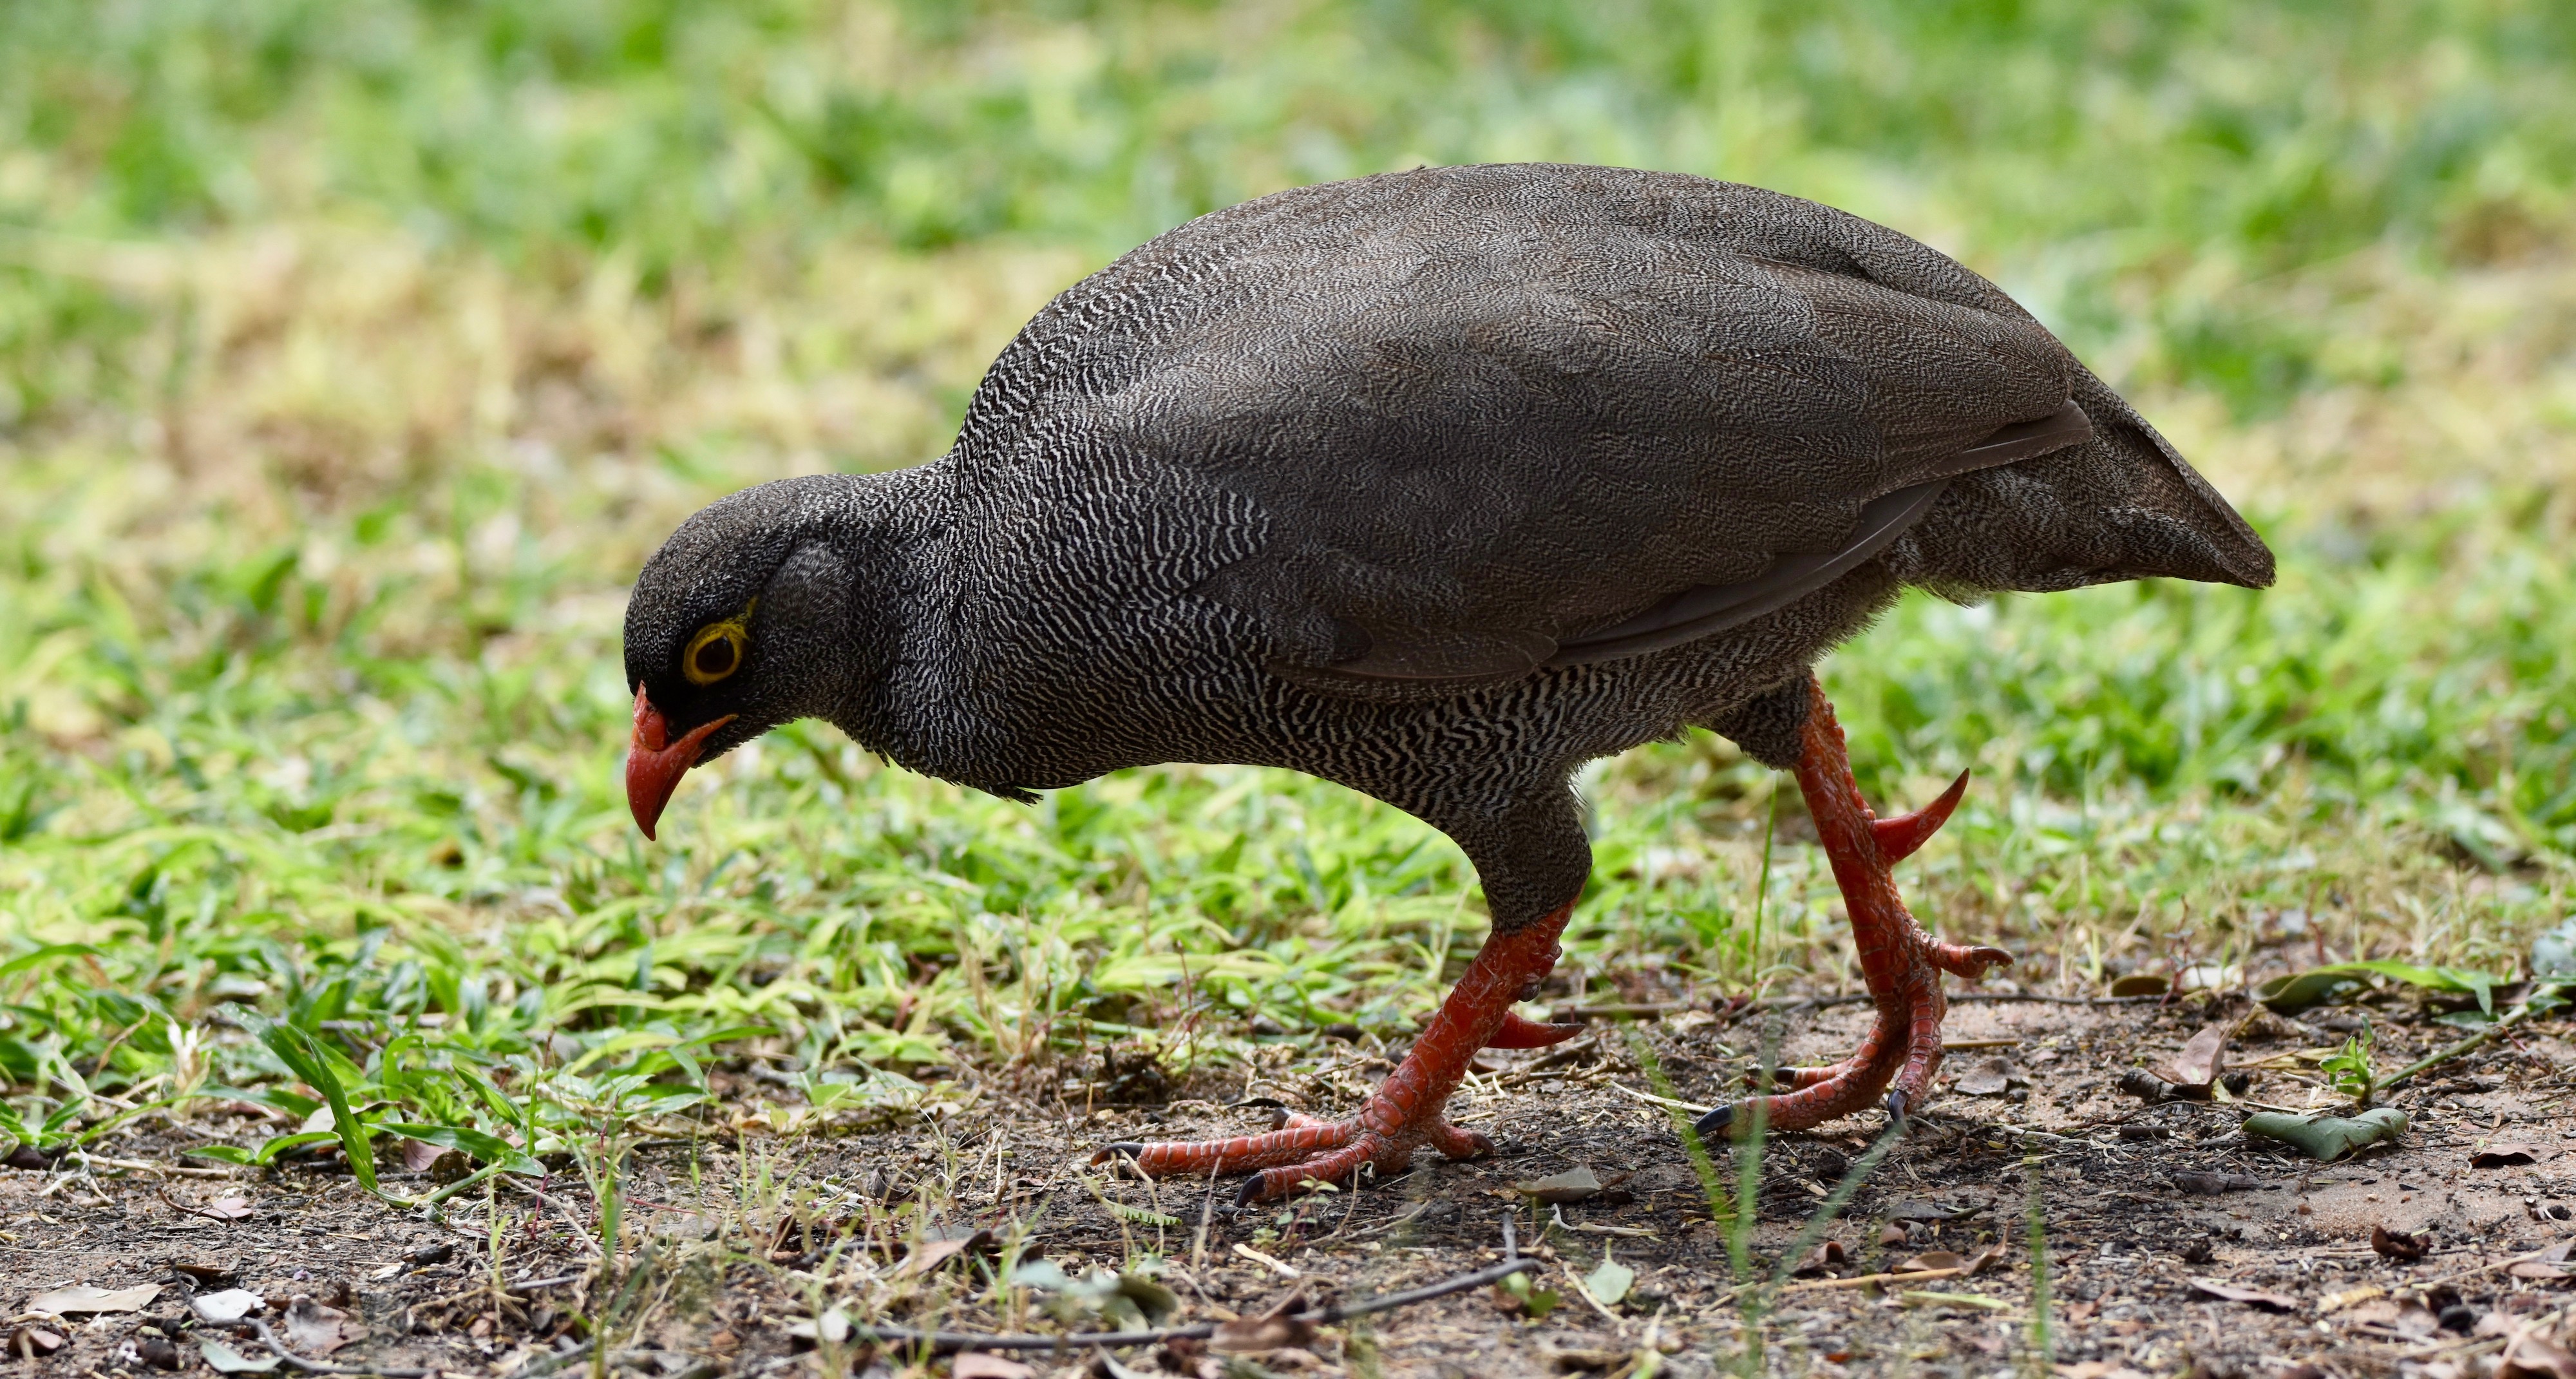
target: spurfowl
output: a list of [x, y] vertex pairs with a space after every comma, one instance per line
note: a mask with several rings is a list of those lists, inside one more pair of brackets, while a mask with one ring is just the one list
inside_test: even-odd
[[684, 771], [783, 722], [819, 716], [904, 767], [1014, 799], [1153, 762], [1249, 763], [1303, 770], [1381, 799], [1446, 832], [1474, 863], [1491, 913], [1491, 937], [1407, 1057], [1355, 1116], [1209, 1144], [1110, 1145], [1151, 1174], [1255, 1170], [1245, 1201], [1405, 1166], [1418, 1146], [1467, 1157], [1491, 1146], [1442, 1114], [1476, 1049], [1540, 1047], [1572, 1033], [1511, 1012], [1548, 972], [1591, 860], [1569, 774], [1580, 763], [1702, 726], [1796, 777], [1846, 899], [1877, 1021], [1858, 1053], [1828, 1068], [1796, 1070], [1765, 1108], [1769, 1126], [1799, 1128], [1882, 1102], [1895, 1117], [1921, 1102], [1940, 1061], [1941, 970], [1973, 978], [2008, 955], [1934, 941], [1904, 909], [1889, 870], [1940, 825], [1961, 786], [1918, 814], [1878, 820], [1860, 797], [1812, 663], [1914, 585], [1961, 597], [2162, 576], [2263, 587], [2274, 572], [2266, 545], [2168, 443], [2004, 292], [1909, 237], [1812, 202], [1693, 177], [1573, 165], [1434, 168], [1286, 191], [1187, 222], [1070, 288], [1031, 320], [985, 375], [948, 455], [903, 472], [786, 479], [729, 496], [689, 519], [644, 567], [625, 618], [625, 668], [637, 691], [627, 777], [633, 814], [648, 836]]

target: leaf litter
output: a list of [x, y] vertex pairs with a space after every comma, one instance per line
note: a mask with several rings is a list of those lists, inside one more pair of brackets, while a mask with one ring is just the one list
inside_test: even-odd
[[[226, 1242], [158, 1272], [182, 1290], [157, 1300], [212, 1368], [279, 1369], [274, 1356], [228, 1330], [258, 1317], [307, 1360], [458, 1365], [475, 1346], [542, 1355], [575, 1343], [569, 1319], [616, 1305], [650, 1307], [716, 1251], [786, 1252], [771, 1282], [725, 1281], [706, 1304], [643, 1315], [625, 1348], [734, 1367], [823, 1345], [862, 1354], [900, 1297], [940, 1298], [944, 1329], [1214, 1327], [1164, 1363], [1139, 1352], [1103, 1360], [1137, 1372], [1222, 1372], [1217, 1356], [1319, 1355], [1334, 1365], [1337, 1343], [1278, 1293], [1273, 1260], [1310, 1287], [1350, 1297], [1465, 1272], [1492, 1255], [1505, 1214], [1565, 1279], [1513, 1273], [1473, 1304], [1454, 1296], [1372, 1319], [1382, 1356], [1487, 1355], [1500, 1375], [1547, 1373], [1553, 1355], [1630, 1354], [1647, 1318], [1677, 1354], [1721, 1351], [1737, 1311], [1727, 1222], [1663, 1112], [1574, 1078], [1553, 1094], [1522, 1086], [1482, 1106], [1500, 1155], [1460, 1165], [1426, 1155], [1411, 1173], [1366, 1188], [1236, 1213], [1200, 1209], [1204, 1186], [1119, 1180], [1094, 1193], [1016, 1166], [1065, 1162], [1109, 1137], [1228, 1133], [1247, 1077], [1330, 1077], [1365, 1054], [1336, 1042], [1175, 1085], [1162, 1107], [1096, 1111], [1071, 1134], [988, 1070], [961, 1068], [983, 1108], [931, 1125], [881, 1124], [832, 1143], [730, 1131], [636, 1151], [624, 1182], [633, 1234], [624, 1277], [603, 1269], [585, 1234], [599, 1222], [576, 1163], [547, 1178], [501, 1177], [434, 1225], [377, 1205], [332, 1163], [253, 1170], [203, 1200], [257, 1202], [256, 1212], [221, 1221], [160, 1200], [141, 1174], [95, 1180]], [[2322, 1162], [2249, 1131], [2258, 1110], [2225, 1100], [2119, 1101], [2114, 1083], [2139, 1046], [2184, 1050], [2160, 1061], [2176, 1077], [2248, 1073], [2265, 1105], [2319, 1094], [2294, 1054], [2326, 1045], [2314, 1028], [2198, 994], [2167, 1006], [2075, 1010], [1958, 1006], [1960, 1034], [2018, 1038], [2027, 1099], [1963, 1098], [1933, 1105], [1851, 1197], [1842, 1225], [1805, 1245], [1781, 1305], [1824, 1319], [1841, 1350], [1885, 1357], [1901, 1344], [1872, 1300], [1960, 1324], [2024, 1326], [2032, 1279], [2024, 1219], [2037, 1192], [2061, 1354], [2137, 1355], [2190, 1338], [2195, 1307], [2231, 1309], [2226, 1339], [2247, 1364], [2301, 1340], [2268, 1327], [2324, 1318], [2352, 1356], [2408, 1343], [2502, 1346], [2504, 1325], [2549, 1315], [2568, 1283], [2535, 1203], [2576, 1196], [2551, 1157], [2470, 1172], [2474, 1149], [2532, 1142], [2547, 1084], [2512, 1046], [2465, 1059], [2456, 1076], [2392, 1094], [2408, 1125], [2359, 1161]], [[1749, 1246], [1763, 1269], [1870, 1148], [1873, 1124], [1769, 1143]], [[1733, 1076], [1722, 1024], [1640, 1031], [1682, 1097], [1722, 1100]], [[691, 1184], [784, 1175], [818, 1187], [745, 1210]], [[1855, 1011], [1828, 1013], [1788, 1034], [1792, 1057], [1826, 1056], [1861, 1033]], [[1007, 1312], [979, 1312], [980, 1278], [1014, 1257]], [[2532, 1053], [2576, 1061], [2552, 1023], [2527, 1027]], [[1652, 1079], [1613, 1040], [1599, 1066], [1638, 1086]], [[1712, 1148], [1721, 1207], [1734, 1190], [1738, 1149]], [[1618, 1163], [1617, 1191], [1589, 1166], [1543, 1173], [1547, 1159]], [[2405, 1057], [2407, 1022], [2380, 1018], [2382, 1053]], [[2210, 1028], [2247, 1029], [2249, 1073], [2231, 1043], [2209, 1050]], [[821, 1316], [805, 1318], [802, 1276], [823, 1286]], [[387, 1173], [407, 1151], [382, 1135]]]

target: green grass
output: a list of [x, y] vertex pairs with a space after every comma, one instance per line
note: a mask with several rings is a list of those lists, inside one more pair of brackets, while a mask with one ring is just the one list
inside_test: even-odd
[[[254, 3], [111, 6], [34, 0], [0, 9], [0, 1060], [32, 1124], [74, 1087], [130, 1107], [223, 1085], [304, 1097], [231, 1004], [321, 1030], [358, 1105], [499, 1134], [684, 1103], [715, 1036], [746, 1029], [805, 1086], [780, 1109], [696, 1109], [778, 1127], [860, 1121], [953, 1092], [927, 1072], [960, 1057], [1049, 1063], [1122, 1040], [1178, 1063], [1233, 1057], [1256, 1006], [1285, 1024], [1406, 1025], [1482, 932], [1471, 877], [1451, 845], [1395, 812], [1300, 777], [1194, 766], [1126, 773], [1020, 808], [882, 768], [827, 728], [795, 727], [691, 779], [656, 847], [633, 833], [616, 779], [627, 708], [615, 643], [624, 582], [669, 526], [711, 496], [782, 472], [909, 463], [940, 450], [985, 359], [1047, 294], [1120, 249], [1193, 213], [1293, 183], [1441, 160], [1566, 157], [1730, 175], [1832, 200], [1921, 234], [1997, 277], [2131, 392], [2262, 519], [2283, 554], [2275, 591], [2132, 585], [1965, 609], [1914, 599], [1827, 666], [1867, 789], [1901, 805], [1974, 766], [1971, 804], [1908, 873], [1929, 921], [2029, 952], [2020, 980], [2079, 988], [2127, 966], [2248, 958], [2266, 942], [2509, 970], [2532, 931], [2565, 915], [2576, 861], [2576, 579], [2567, 562], [2576, 396], [2561, 308], [2576, 300], [2576, 32], [2562, 8], [2502, 5], [1063, 5]], [[1569, 953], [1593, 987], [1852, 982], [1828, 876], [1808, 847], [1782, 843], [1754, 926], [1771, 777], [1707, 739], [1644, 749], [1589, 776], [1600, 864]]]

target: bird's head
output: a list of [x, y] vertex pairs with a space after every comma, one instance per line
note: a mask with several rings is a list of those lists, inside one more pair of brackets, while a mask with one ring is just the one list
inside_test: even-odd
[[864, 669], [858, 650], [851, 559], [832, 540], [850, 506], [852, 479], [819, 475], [762, 485], [719, 500], [686, 521], [647, 562], [633, 591], [625, 619], [624, 671], [636, 694], [626, 774], [631, 811], [648, 839], [682, 776], [692, 767], [798, 717], [835, 715]]

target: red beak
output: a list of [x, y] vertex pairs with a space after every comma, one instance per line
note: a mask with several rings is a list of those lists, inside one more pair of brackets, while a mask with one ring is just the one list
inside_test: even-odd
[[631, 813], [648, 840], [655, 839], [657, 822], [685, 772], [697, 761], [706, 739], [735, 718], [734, 714], [700, 725], [675, 742], [669, 740], [667, 721], [639, 685], [635, 703], [626, 774]]

